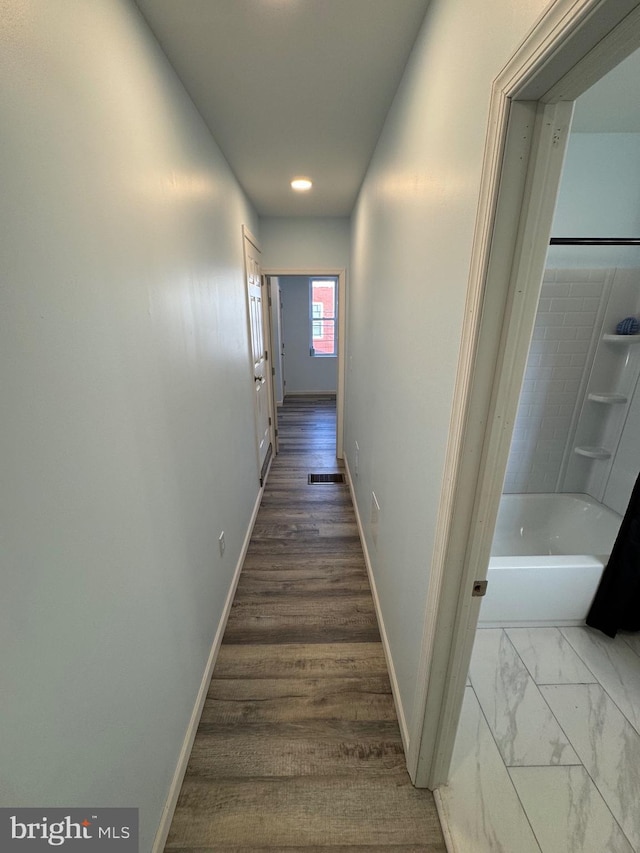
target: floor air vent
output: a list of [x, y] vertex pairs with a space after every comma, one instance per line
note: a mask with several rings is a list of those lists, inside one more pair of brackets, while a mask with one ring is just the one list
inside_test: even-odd
[[317, 473], [308, 475], [308, 484], [344, 484], [344, 475], [341, 473], [329, 473], [327, 474]]

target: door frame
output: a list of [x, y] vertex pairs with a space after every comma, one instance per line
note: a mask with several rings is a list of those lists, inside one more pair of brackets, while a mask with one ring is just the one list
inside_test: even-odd
[[407, 755], [407, 766], [414, 784], [433, 789], [447, 781], [481, 601], [471, 595], [474, 581], [486, 578], [490, 549], [530, 339], [535, 318], [541, 273], [546, 255], [574, 99], [640, 45], [640, 4], [635, 0], [555, 0], [496, 79], [492, 91], [461, 348], [434, 549], [413, 718], [416, 722]]
[[267, 341], [269, 356], [268, 362], [269, 366], [268, 371], [270, 379], [270, 417], [272, 418], [274, 447], [275, 456], [279, 453], [278, 424], [277, 399], [275, 377], [275, 367], [276, 359], [280, 359], [280, 352], [276, 353], [274, 342], [275, 338], [274, 333], [272, 307], [272, 284], [270, 276], [263, 273], [261, 277], [263, 286], [267, 295], [267, 303], [263, 313], [263, 318], [266, 318], [265, 340]]
[[302, 276], [306, 277], [321, 276], [330, 276], [338, 278], [338, 337], [336, 411], [336, 458], [343, 459], [344, 453], [344, 412], [345, 390], [346, 314], [346, 270], [342, 268], [284, 268], [279, 267], [263, 269], [263, 275], [276, 277], [287, 276]]

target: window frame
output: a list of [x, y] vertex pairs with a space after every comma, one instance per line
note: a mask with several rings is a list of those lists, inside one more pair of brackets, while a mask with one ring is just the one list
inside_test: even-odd
[[[339, 277], [332, 275], [320, 275], [318, 276], [309, 276], [309, 303], [308, 307], [309, 323], [309, 349], [310, 357], [317, 358], [338, 358], [338, 343], [337, 339], [338, 325], [338, 299]], [[314, 299], [314, 284], [328, 282], [333, 283], [333, 316], [325, 316], [325, 304]], [[320, 337], [314, 334], [318, 327], [325, 328], [325, 324], [331, 324], [333, 331], [333, 352], [321, 352], [317, 350], [315, 345]]]

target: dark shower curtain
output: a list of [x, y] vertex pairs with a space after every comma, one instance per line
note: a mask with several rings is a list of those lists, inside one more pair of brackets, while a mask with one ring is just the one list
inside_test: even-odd
[[609, 560], [606, 566], [586, 620], [588, 625], [601, 631], [611, 637], [615, 637], [618, 630], [640, 631], [640, 474], [634, 486], [629, 505], [624, 517]]

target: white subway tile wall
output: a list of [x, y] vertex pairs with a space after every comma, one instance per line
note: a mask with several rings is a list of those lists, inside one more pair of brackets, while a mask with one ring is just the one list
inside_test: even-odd
[[556, 492], [566, 446], [583, 376], [589, 367], [588, 359], [608, 270], [598, 269], [548, 269], [545, 273], [514, 430], [504, 486], [505, 493]]

